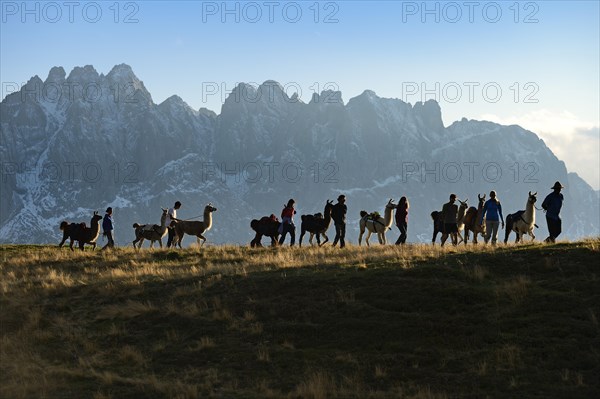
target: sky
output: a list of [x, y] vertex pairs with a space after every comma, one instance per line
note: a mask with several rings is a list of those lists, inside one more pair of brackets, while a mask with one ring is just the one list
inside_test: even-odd
[[175, 93], [196, 110], [204, 106], [218, 113], [225, 98], [238, 82], [259, 84], [267, 80], [277, 80], [292, 95], [295, 91], [307, 103], [313, 93], [328, 89], [341, 90], [344, 102], [368, 89], [381, 97], [398, 98], [411, 103], [431, 99], [439, 101], [445, 126], [461, 118], [489, 120], [505, 124], [518, 124], [538, 134], [560, 159], [564, 160], [569, 171], [578, 172], [594, 189], [600, 189], [600, 16], [599, 1], [455, 1], [239, 1], [47, 2], [1, 1], [0, 48], [0, 79], [2, 83], [2, 98], [37, 74], [44, 80], [52, 66], [63, 66], [68, 74], [74, 66], [93, 65], [99, 73], [108, 73], [115, 64], [128, 63], [158, 104]]

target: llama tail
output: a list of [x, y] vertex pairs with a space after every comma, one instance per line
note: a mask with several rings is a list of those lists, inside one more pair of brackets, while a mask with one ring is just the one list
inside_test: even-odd
[[136, 229], [141, 226], [137, 223], [133, 223], [133, 228]]
[[60, 230], [64, 231], [67, 227], [68, 226], [68, 222], [66, 221], [62, 221], [64, 222], [61, 222], [60, 226]]

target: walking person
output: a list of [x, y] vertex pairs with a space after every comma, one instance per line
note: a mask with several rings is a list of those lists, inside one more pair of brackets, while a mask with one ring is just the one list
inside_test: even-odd
[[484, 238], [485, 243], [487, 244], [491, 236], [492, 245], [496, 245], [498, 232], [500, 221], [503, 229], [505, 225], [500, 202], [497, 198], [496, 192], [492, 190], [489, 194], [490, 198], [485, 202], [479, 224], [482, 225], [485, 217], [486, 229], [486, 234]]
[[112, 207], [108, 207], [102, 222], [103, 234], [106, 237], [108, 241], [106, 245], [101, 249], [104, 250], [110, 248], [111, 250], [115, 246], [113, 234], [114, 228], [114, 223], [112, 217], [113, 212]]
[[172, 247], [173, 243], [176, 233], [174, 227], [170, 225], [173, 221], [177, 221], [177, 211], [181, 206], [181, 201], [176, 201], [173, 207], [168, 210], [167, 216], [165, 221], [165, 225], [166, 225], [168, 229], [168, 233], [167, 248]]
[[395, 217], [396, 224], [400, 231], [400, 235], [395, 244], [397, 245], [401, 244], [405, 244], [407, 237], [408, 214], [409, 210], [409, 202], [406, 197], [402, 196], [397, 205], [397, 209]]
[[333, 243], [334, 248], [339, 240], [340, 248], [344, 248], [345, 246], [346, 219], [347, 207], [345, 203], [346, 199], [345, 195], [339, 195], [337, 204], [334, 205], [332, 209], [331, 216], [334, 222], [336, 234]]
[[564, 198], [560, 190], [565, 187], [557, 180], [552, 188], [553, 192], [548, 195], [544, 200], [542, 204], [542, 207], [546, 213], [546, 218], [549, 234], [549, 235], [545, 240], [546, 243], [554, 243], [556, 239], [562, 232], [562, 222], [560, 216], [560, 210], [561, 210]]
[[456, 194], [451, 194], [449, 198], [449, 202], [443, 205], [441, 218], [443, 222], [443, 232], [441, 240], [441, 246], [443, 246], [449, 235], [451, 238], [452, 243], [455, 247], [458, 243], [458, 227], [457, 223], [458, 211], [458, 207], [455, 203], [457, 197]]
[[295, 203], [294, 199], [290, 199], [287, 204], [282, 211], [281, 215], [282, 219], [282, 222], [279, 229], [281, 236], [279, 243], [281, 246], [284, 243], [287, 233], [290, 233], [290, 246], [294, 246], [295, 242], [295, 226], [293, 220], [293, 218], [296, 213], [296, 211], [294, 207]]

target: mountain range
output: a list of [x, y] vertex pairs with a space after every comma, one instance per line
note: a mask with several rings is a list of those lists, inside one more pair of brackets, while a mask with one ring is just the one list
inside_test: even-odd
[[[249, 220], [273, 213], [278, 215], [289, 198], [296, 198], [298, 214], [321, 212], [327, 199], [335, 199], [341, 192], [348, 197], [348, 241], [357, 242], [359, 210], [382, 211], [389, 198], [407, 197], [410, 201], [409, 242], [428, 242], [431, 237], [430, 211], [439, 210], [452, 191], [475, 206], [478, 195], [497, 190], [505, 215], [524, 208], [528, 192], [538, 192], [538, 207], [556, 180], [564, 184], [563, 237], [572, 239], [599, 235], [600, 195], [575, 173], [571, 173], [536, 134], [517, 125], [505, 126], [490, 122], [462, 119], [444, 127], [439, 104], [432, 100], [412, 105], [398, 99], [380, 98], [370, 89], [344, 103], [341, 91], [324, 91], [305, 103], [296, 95], [288, 96], [279, 83], [269, 80], [257, 87], [241, 83], [225, 99], [220, 115], [204, 108], [195, 110], [175, 95], [156, 105], [144, 84], [127, 64], [115, 66], [107, 75], [99, 74], [92, 66], [76, 67], [67, 75], [62, 67], [53, 67], [44, 81], [36, 75], [0, 103], [0, 157], [2, 164], [2, 189], [0, 193], [0, 243], [59, 243], [61, 220], [89, 222], [93, 211], [103, 212], [108, 205], [114, 208], [117, 244], [126, 246], [135, 238], [131, 223], [159, 223], [161, 207], [170, 207], [177, 199], [183, 203], [178, 216], [183, 219], [199, 217], [208, 201], [216, 206], [213, 229], [206, 235], [210, 243], [247, 243], [253, 238]], [[543, 211], [537, 211], [539, 240], [548, 236]], [[388, 240], [396, 240], [397, 230], [388, 232]]]

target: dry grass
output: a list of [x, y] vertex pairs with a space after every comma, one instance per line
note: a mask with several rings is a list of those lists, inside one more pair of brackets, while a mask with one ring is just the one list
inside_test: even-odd
[[526, 276], [520, 275], [515, 278], [509, 281], [504, 283], [499, 287], [498, 292], [500, 295], [504, 295], [508, 297], [513, 304], [518, 305], [522, 303], [525, 298], [526, 298], [531, 284], [531, 280]]
[[[589, 350], [599, 335], [598, 271], [588, 259], [597, 259], [600, 240], [587, 241], [548, 247], [538, 244], [492, 248], [487, 246], [445, 247], [422, 245], [332, 248], [324, 247], [257, 249], [229, 246], [181, 250], [78, 252], [42, 246], [0, 246], [0, 397], [13, 398], [47, 397], [90, 397], [94, 398], [145, 397], [195, 398], [210, 397], [250, 397], [355, 398], [402, 397], [420, 399], [438, 399], [463, 396], [513, 397], [515, 390], [530, 389], [529, 393], [550, 392], [559, 384], [569, 390], [563, 397], [583, 397], [594, 390], [597, 353]], [[451, 374], [478, 384], [448, 384], [445, 376]], [[529, 379], [527, 370], [536, 372], [536, 379]], [[555, 336], [570, 338], [558, 341]]]

